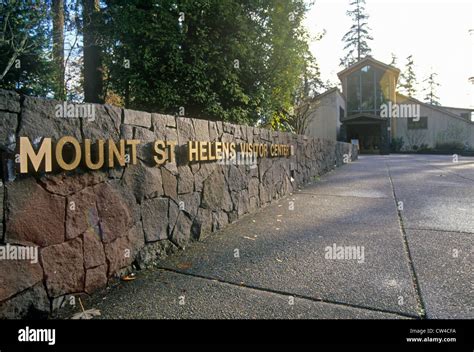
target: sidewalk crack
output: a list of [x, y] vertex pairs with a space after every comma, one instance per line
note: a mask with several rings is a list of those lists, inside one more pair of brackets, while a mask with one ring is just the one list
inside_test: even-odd
[[403, 218], [401, 212], [398, 207], [398, 199], [396, 193], [395, 188], [390, 170], [390, 167], [387, 162], [386, 165], [388, 175], [392, 190], [398, 217], [400, 229], [402, 236], [402, 240], [404, 244], [405, 251], [407, 255], [410, 273], [411, 273], [413, 284], [416, 295], [418, 305], [420, 309], [419, 315], [422, 319], [426, 319], [426, 309], [424, 301], [421, 294], [421, 290], [418, 278], [415, 270], [413, 261], [410, 249], [407, 238], [406, 230], [404, 225]]
[[321, 298], [317, 298], [309, 296], [277, 290], [253, 285], [243, 284], [198, 274], [186, 272], [183, 271], [165, 267], [156, 267], [156, 269], [164, 271], [200, 279], [216, 282], [242, 288], [285, 296], [292, 297], [319, 303], [323, 303], [346, 307], [347, 308], [352, 308], [371, 311], [374, 312], [389, 314], [395, 315], [402, 318], [419, 318], [419, 316], [405, 313], [382, 309], [375, 308], [362, 305], [330, 300]]

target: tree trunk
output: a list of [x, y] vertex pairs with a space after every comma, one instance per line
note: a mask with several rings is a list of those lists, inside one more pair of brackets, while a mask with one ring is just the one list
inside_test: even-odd
[[65, 80], [64, 53], [64, 0], [52, 0], [53, 34], [53, 60], [55, 67], [55, 73], [54, 77], [55, 83], [55, 98], [61, 100], [65, 100], [65, 86], [64, 88]]
[[84, 101], [90, 103], [103, 103], [103, 73], [101, 55], [101, 50], [98, 41], [98, 28], [100, 13], [99, 0], [82, 0], [83, 4], [83, 19], [84, 23], [83, 30], [83, 37], [84, 45], [83, 49], [84, 61]]

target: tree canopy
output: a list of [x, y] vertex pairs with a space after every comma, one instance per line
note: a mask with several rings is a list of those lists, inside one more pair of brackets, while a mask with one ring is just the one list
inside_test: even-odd
[[[6, 6], [1, 9], [1, 25], [16, 34], [15, 41], [21, 41], [21, 33], [27, 33], [27, 47], [16, 54], [21, 60], [21, 69], [10, 67], [0, 84], [2, 88], [19, 89], [31, 94], [96, 102], [102, 101], [135, 109], [180, 114], [194, 117], [253, 124], [259, 123], [279, 128], [292, 128], [287, 122], [296, 105], [301, 99], [302, 85], [319, 81], [319, 71], [308, 45], [310, 39], [303, 26], [303, 20], [309, 6], [305, 0], [104, 0], [22, 1], [8, 0]], [[3, 50], [0, 56], [1, 71], [6, 67], [16, 51], [11, 41], [0, 41]], [[57, 39], [66, 41], [64, 56], [58, 50], [62, 45]], [[44, 6], [43, 11], [34, 11], [35, 6]], [[65, 68], [57, 68], [62, 60]], [[66, 11], [64, 17], [58, 11]], [[67, 26], [62, 33], [61, 26]]]
[[365, 0], [352, 0], [350, 3], [351, 9], [345, 13], [351, 18], [353, 23], [349, 31], [343, 36], [342, 40], [345, 44], [344, 49], [346, 52], [345, 56], [340, 61], [340, 65], [346, 67], [350, 66], [371, 53], [371, 51], [368, 42], [374, 39], [370, 34], [370, 29], [368, 25], [368, 15], [365, 8]]
[[424, 101], [432, 105], [441, 105], [439, 101], [439, 98], [436, 91], [440, 84], [436, 81], [437, 73], [433, 72], [431, 72], [426, 79], [422, 80], [425, 85], [424, 92], [425, 92]]
[[400, 80], [399, 86], [406, 95], [410, 97], [414, 97], [417, 92], [416, 88], [417, 82], [414, 66], [414, 60], [412, 55], [410, 55], [406, 58], [407, 62], [405, 68], [401, 75]]

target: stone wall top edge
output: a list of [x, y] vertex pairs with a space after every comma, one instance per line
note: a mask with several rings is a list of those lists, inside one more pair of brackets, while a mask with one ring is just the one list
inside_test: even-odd
[[[261, 135], [263, 133], [269, 133], [270, 139], [275, 133], [280, 135], [289, 136], [293, 139], [297, 140], [301, 138], [304, 140], [325, 140], [321, 138], [311, 137], [307, 135], [294, 133], [285, 131], [275, 131], [264, 127], [241, 124], [237, 124], [225, 121], [215, 120], [210, 120], [202, 118], [172, 115], [160, 112], [150, 112], [142, 110], [130, 109], [108, 104], [103, 104], [87, 103], [92, 105], [109, 107], [122, 110], [125, 117], [127, 113], [145, 115], [150, 116], [152, 121], [157, 118], [170, 118], [174, 119], [183, 118], [193, 120], [199, 120], [206, 121], [210, 123], [222, 123], [235, 128], [250, 128], [258, 132], [257, 135]], [[43, 101], [47, 104], [64, 104], [64, 102], [69, 104], [80, 105], [85, 104], [71, 101], [61, 101], [56, 99], [40, 97], [30, 96], [24, 94], [18, 93], [13, 90], [0, 89], [0, 98], [10, 98], [16, 101], [24, 100], [37, 101], [35, 102]], [[122, 119], [121, 124], [124, 125], [139, 126], [147, 128], [152, 127], [149, 123], [144, 124], [138, 123], [128, 123]], [[0, 111], [7, 111], [9, 110], [3, 109], [0, 103]], [[21, 105], [25, 106], [25, 102]], [[19, 113], [22, 111], [14, 111]], [[337, 142], [341, 144], [345, 142]]]

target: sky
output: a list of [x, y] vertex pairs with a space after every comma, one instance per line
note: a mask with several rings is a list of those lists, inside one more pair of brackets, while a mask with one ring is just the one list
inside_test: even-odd
[[[467, 80], [474, 75], [474, 35], [469, 35], [469, 30], [474, 28], [474, 0], [366, 0], [366, 10], [369, 15], [368, 23], [374, 40], [369, 43], [374, 58], [388, 64], [391, 62], [391, 52], [398, 57], [397, 67], [403, 71], [407, 56], [413, 55], [417, 77], [419, 84], [417, 98], [423, 100], [423, 80], [432, 71], [438, 74], [437, 79], [441, 85], [437, 90], [441, 105], [456, 107], [474, 108], [474, 85]], [[308, 14], [305, 23], [310, 34], [315, 35], [325, 30], [327, 34], [319, 41], [312, 41], [310, 47], [317, 60], [321, 70], [322, 79], [338, 83], [337, 72], [343, 69], [339, 66], [339, 60], [343, 55], [344, 44], [341, 39], [351, 26], [351, 19], [346, 15], [350, 0], [316, 0]]]

